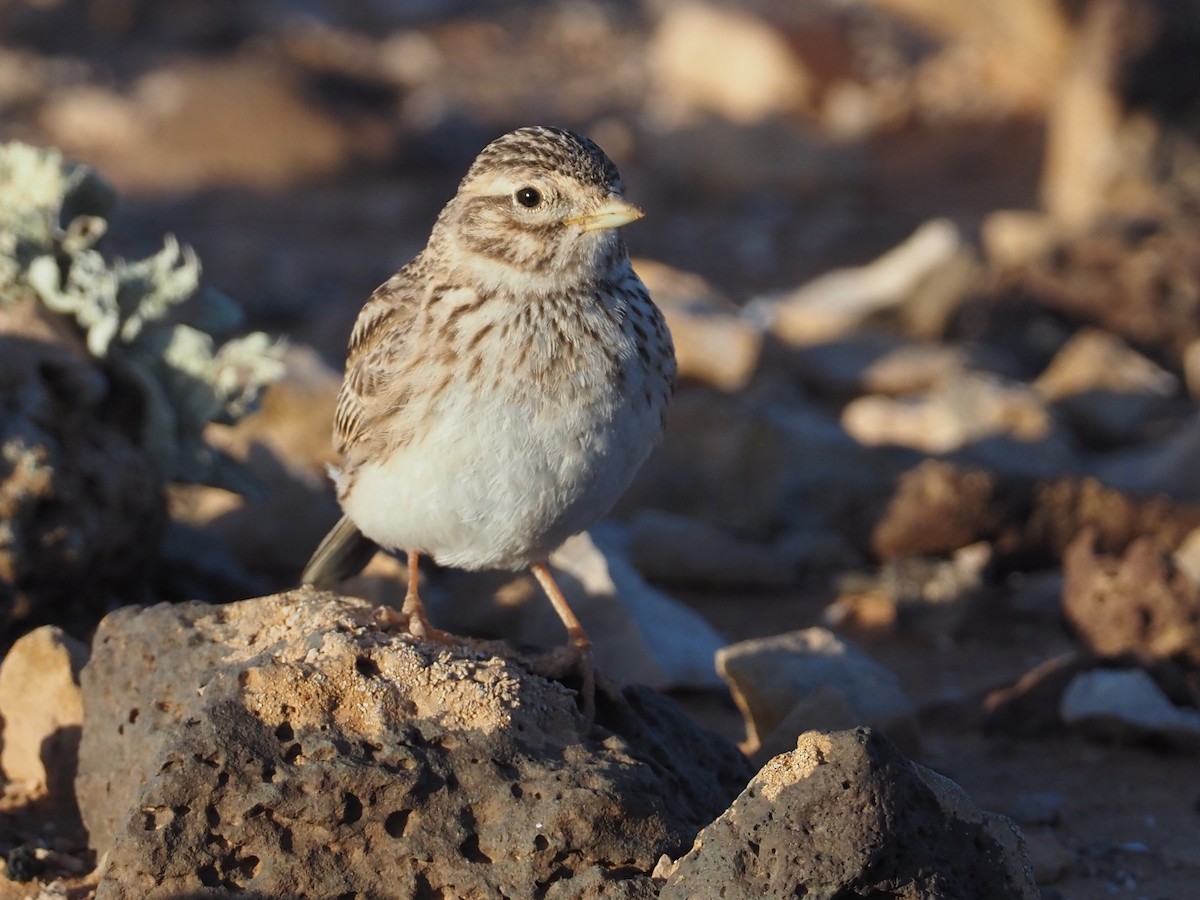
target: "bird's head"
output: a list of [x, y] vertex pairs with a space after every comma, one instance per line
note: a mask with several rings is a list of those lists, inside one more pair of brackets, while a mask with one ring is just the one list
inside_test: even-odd
[[614, 164], [594, 142], [563, 129], [533, 125], [506, 134], [484, 148], [465, 175], [454, 198], [441, 213], [433, 239], [452, 248], [453, 257], [473, 281], [533, 291], [555, 291], [607, 276], [609, 270], [627, 261], [626, 250], [615, 229], [641, 218], [642, 212], [623, 198], [623, 182]]

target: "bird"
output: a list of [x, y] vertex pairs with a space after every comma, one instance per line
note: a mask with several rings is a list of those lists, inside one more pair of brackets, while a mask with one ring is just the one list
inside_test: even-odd
[[619, 170], [595, 142], [564, 128], [536, 124], [505, 133], [483, 148], [436, 219], [423, 251], [370, 294], [353, 327], [334, 419], [334, 447], [341, 461], [330, 469], [343, 516], [317, 547], [300, 582], [326, 589], [362, 570], [379, 548], [407, 553], [409, 585], [396, 621], [416, 636], [451, 643], [455, 637], [432, 626], [419, 593], [419, 561], [425, 556], [442, 566], [466, 570], [531, 570], [568, 633], [561, 658], [580, 673], [582, 705], [589, 718], [594, 714], [595, 673], [589, 638], [546, 565], [551, 551], [610, 512], [663, 433], [676, 378], [674, 347], [665, 319], [634, 269], [619, 229], [644, 215], [626, 199]]

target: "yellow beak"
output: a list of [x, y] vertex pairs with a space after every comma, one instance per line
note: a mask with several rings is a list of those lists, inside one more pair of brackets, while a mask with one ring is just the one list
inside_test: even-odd
[[617, 197], [610, 197], [591, 213], [566, 219], [564, 223], [568, 225], [578, 225], [585, 231], [615, 228], [628, 224], [643, 217], [645, 212], [638, 208]]

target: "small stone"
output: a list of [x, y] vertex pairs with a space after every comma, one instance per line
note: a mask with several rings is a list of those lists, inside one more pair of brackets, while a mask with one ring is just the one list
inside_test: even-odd
[[929, 390], [946, 381], [959, 376], [967, 369], [968, 355], [963, 348], [946, 344], [917, 342], [892, 334], [875, 331], [853, 332], [838, 339], [805, 347], [788, 357], [789, 368], [821, 396], [849, 398], [862, 393], [898, 396]]
[[[624, 526], [604, 521], [587, 533], [574, 536], [551, 555], [549, 562], [561, 590], [589, 636], [596, 667], [603, 676], [619, 684], [639, 684], [659, 689], [718, 688], [723, 686], [712, 665], [715, 652], [727, 642], [701, 615], [649, 584], [632, 562], [629, 535]], [[435, 623], [461, 634], [500, 636], [515, 645], [551, 650], [564, 644], [563, 624], [532, 575], [507, 576], [500, 573], [443, 572], [433, 583], [429, 603]], [[368, 584], [368, 595], [387, 601], [380, 593], [371, 593]], [[403, 583], [392, 578], [396, 588]]]
[[862, 728], [830, 733], [809, 732], [801, 735], [794, 750], [771, 759], [723, 816], [701, 832], [691, 850], [679, 860], [656, 870], [666, 878], [660, 897], [667, 900], [713, 896], [714, 884], [726, 900], [748, 900], [766, 897], [826, 897], [881, 896], [942, 900], [980, 898], [1034, 900], [1039, 896], [1019, 830], [1005, 817], [980, 811], [957, 784], [907, 760], [879, 732]]
[[[718, 687], [721, 683], [713, 668], [713, 657], [726, 641], [702, 616], [647, 583], [632, 565], [624, 550], [625, 538], [617, 532], [600, 528], [593, 530], [595, 540], [586, 533], [572, 538], [550, 556], [551, 565], [565, 576], [560, 585], [583, 623], [597, 622], [590, 630], [596, 637], [593, 647], [598, 665], [622, 684], [640, 684], [659, 689], [674, 687]], [[555, 619], [548, 629], [559, 636], [562, 627], [546, 603], [538, 602], [547, 620]]]
[[1033, 384], [1044, 396], [1053, 401], [1088, 392], [1107, 391], [1122, 393], [1144, 393], [1162, 397], [1173, 395], [1179, 386], [1175, 376], [1129, 346], [1116, 335], [1094, 328], [1082, 328], [1060, 350]]
[[806, 104], [809, 78], [800, 59], [794, 54], [783, 36], [761, 17], [738, 9], [693, 2], [669, 6], [657, 29], [648, 52], [661, 113], [678, 122], [687, 118], [693, 110], [712, 112], [745, 126], [774, 116], [796, 112]]
[[[799, 700], [783, 719], [763, 740], [762, 744], [749, 756], [754, 764], [763, 763], [794, 748], [797, 736], [811, 730], [826, 731], [838, 731], [852, 729], [864, 723], [862, 712], [851, 706], [845, 692], [835, 687], [821, 685]], [[879, 727], [897, 747], [914, 754], [920, 752], [920, 735], [914, 718], [893, 718]]]
[[1039, 260], [1050, 252], [1059, 236], [1059, 229], [1052, 219], [1043, 213], [1020, 210], [998, 210], [986, 215], [981, 226], [981, 237], [986, 256], [991, 264], [1000, 269], [1020, 267]]
[[[125, 95], [100, 94], [93, 88], [73, 90], [50, 100], [40, 118], [50, 141], [97, 164], [119, 187], [129, 190], [181, 190], [223, 186], [278, 187], [335, 170], [344, 163], [350, 148], [350, 134], [339, 122], [305, 99], [281, 67], [240, 59], [186, 63], [160, 68], [142, 75]], [[307, 135], [303, 142], [293, 139], [298, 132]]]
[[1060, 714], [1065, 723], [1102, 738], [1115, 738], [1132, 741], [1156, 739], [1183, 749], [1200, 750], [1200, 711], [1173, 705], [1151, 677], [1143, 669], [1096, 669], [1079, 675], [1073, 679], [1062, 696]]
[[772, 332], [787, 344], [803, 347], [839, 338], [851, 332], [870, 316], [902, 305], [937, 271], [951, 266], [965, 250], [962, 235], [948, 219], [936, 219], [924, 224], [905, 241], [874, 261], [858, 268], [837, 270], [820, 276], [788, 294], [755, 303], [755, 312], [768, 322]]
[[942, 642], [958, 633], [988, 596], [987, 573], [994, 555], [991, 545], [986, 542], [978, 542], [955, 550], [949, 560], [912, 557], [889, 561], [881, 571], [882, 587], [896, 609], [896, 622], [901, 629], [930, 635]]
[[41, 109], [39, 122], [55, 143], [77, 148], [86, 147], [93, 153], [110, 154], [151, 138], [149, 123], [137, 103], [107, 88], [89, 84], [63, 88], [53, 93]]
[[880, 95], [869, 87], [850, 79], [839, 79], [826, 87], [823, 93], [820, 113], [823, 129], [832, 137], [848, 143], [862, 141], [885, 124], [890, 113]]
[[1118, 4], [1100, 3], [1085, 9], [1073, 45], [1073, 58], [1056, 84], [1048, 120], [1045, 157], [1041, 189], [1042, 204], [1061, 225], [1081, 230], [1101, 214], [1110, 200], [1109, 194], [1126, 156], [1121, 146], [1122, 103], [1118, 95], [1117, 72], [1121, 31], [1129, 29], [1129, 22], [1123, 22], [1124, 8]]
[[39, 885], [39, 890], [34, 900], [69, 900], [71, 893], [66, 883], [59, 878], [47, 884], [43, 884]]
[[728, 685], [745, 721], [748, 748], [789, 746], [797, 734], [813, 728], [837, 728], [849, 723], [873, 725], [913, 745], [917, 740], [913, 706], [893, 674], [857, 649], [825, 629], [811, 628], [774, 636], [745, 641], [721, 648], [716, 657], [717, 669]]
[[1188, 533], [1172, 555], [1171, 560], [1175, 567], [1194, 582], [1200, 585], [1200, 527]]
[[1200, 340], [1191, 340], [1184, 349], [1182, 353], [1182, 365], [1185, 382], [1189, 396], [1194, 401], [1200, 400]]
[[823, 610], [821, 621], [831, 628], [855, 631], [880, 633], [893, 631], [897, 628], [898, 611], [892, 599], [876, 584], [854, 584], [849, 586], [843, 585], [839, 590], [837, 598]]
[[1060, 410], [1082, 434], [1108, 442], [1129, 442], [1141, 437], [1140, 427], [1155, 414], [1163, 411], [1166, 402], [1180, 393], [1176, 377], [1127, 345], [1119, 337], [1097, 329], [1085, 328], [1076, 333], [1059, 351], [1049, 365], [1033, 383], [1033, 387]]
[[[847, 542], [858, 539], [878, 515], [879, 507], [902, 473], [917, 463], [917, 454], [905, 448], [865, 446], [847, 433], [827, 407], [804, 397], [788, 397], [760, 407], [764, 422], [771, 427], [766, 435], [778, 434], [780, 448], [785, 452], [778, 471], [752, 469], [749, 456], [740, 470], [745, 480], [742, 493], [757, 492], [763, 487], [756, 483], [762, 472], [777, 484], [775, 502], [766, 508], [773, 516], [739, 528], [739, 533], [754, 534], [778, 527], [777, 523], [788, 523], [796, 530], [824, 530], [840, 534]], [[837, 564], [835, 556], [824, 563], [826, 567]], [[747, 453], [757, 452], [752, 445]]]
[[1012, 685], [990, 692], [984, 699], [984, 733], [1001, 733], [1019, 737], [1042, 736], [1063, 728], [1059, 713], [1063, 691], [1079, 673], [1088, 671], [1099, 665], [1095, 659], [1075, 653], [1070, 653], [1047, 660], [1023, 675]]
[[380, 65], [386, 73], [398, 83], [410, 89], [421, 85], [428, 84], [444, 72], [446, 61], [438, 45], [428, 33], [417, 29], [401, 29], [383, 37], [379, 44]]
[[761, 331], [741, 316], [737, 308], [698, 275], [677, 270], [661, 263], [639, 259], [634, 261], [634, 266], [665, 317], [673, 339], [679, 378], [704, 383], [728, 392], [739, 391], [748, 384], [758, 367], [763, 337]]
[[25, 781], [46, 789], [53, 803], [72, 803], [83, 709], [78, 676], [89, 655], [86, 645], [54, 626], [43, 626], [24, 635], [15, 642], [0, 664], [0, 716], [3, 720], [3, 749], [0, 753], [0, 765], [9, 781]]
[[966, 370], [967, 354], [963, 348], [944, 344], [908, 342], [874, 360], [862, 373], [862, 388], [869, 393], [891, 395], [904, 395], [928, 389], [958, 377]]
[[[842, 413], [842, 424], [851, 435], [864, 444], [875, 446], [886, 444], [909, 447], [930, 454], [949, 453], [988, 438], [1005, 437], [1024, 444], [1051, 444], [1056, 437], [1048, 410], [1039, 396], [1026, 385], [979, 373], [968, 373], [960, 378], [944, 384], [925, 394], [899, 399], [877, 396], [866, 396], [850, 402]], [[1029, 453], [1045, 455], [1045, 450], [1040, 449]]]
[[1075, 863], [1076, 856], [1053, 832], [1043, 831], [1035, 831], [1025, 833], [1025, 844], [1034, 876], [1039, 885], [1047, 885], [1056, 883], [1064, 877]]

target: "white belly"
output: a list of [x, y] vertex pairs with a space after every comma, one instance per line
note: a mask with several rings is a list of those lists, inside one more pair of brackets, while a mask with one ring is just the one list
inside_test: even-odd
[[543, 558], [570, 536], [584, 530], [605, 514], [628, 486], [658, 436], [661, 425], [659, 410], [593, 404], [536, 414], [524, 407], [489, 405], [438, 415], [425, 434], [382, 460], [362, 463], [351, 491], [343, 497], [344, 510], [366, 536], [388, 549], [419, 550], [444, 565], [466, 569], [518, 569]]

